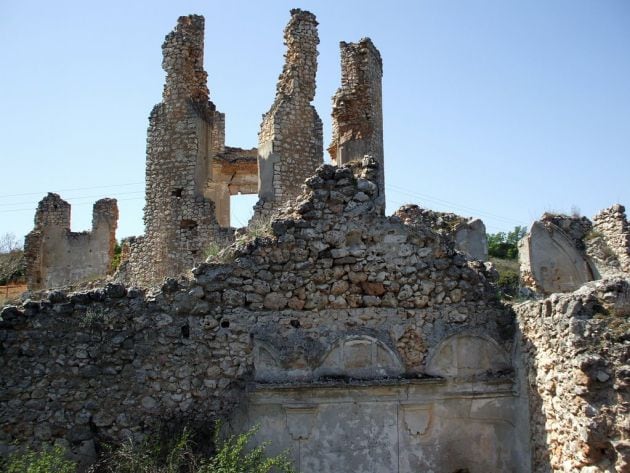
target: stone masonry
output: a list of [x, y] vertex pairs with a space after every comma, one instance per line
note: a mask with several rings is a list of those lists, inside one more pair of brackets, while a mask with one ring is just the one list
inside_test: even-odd
[[428, 226], [437, 232], [449, 238], [454, 242], [455, 248], [475, 259], [482, 261], [488, 261], [488, 251], [485, 225], [480, 219], [463, 217], [452, 213], [434, 211], [422, 208], [414, 204], [409, 204], [401, 207], [394, 214], [403, 220], [407, 224], [423, 224]]
[[[271, 418], [260, 435], [278, 439], [276, 448], [287, 448], [303, 472], [350, 472], [376, 465], [377, 471], [409, 472], [427, 469], [442, 473], [465, 469], [488, 472], [528, 472], [528, 425], [518, 420], [527, 409], [518, 393], [520, 371], [511, 358], [515, 345], [515, 315], [498, 301], [481, 264], [452, 249], [452, 243], [423, 224], [406, 225], [398, 218], [381, 216], [377, 195], [378, 164], [372, 159], [339, 167], [324, 165], [306, 183], [305, 192], [271, 222], [267, 235], [240, 239], [212, 261], [196, 267], [190, 281], [168, 279], [159, 290], [147, 292], [117, 284], [78, 293], [51, 292], [46, 299], [4, 309], [0, 326], [2, 384], [0, 391], [0, 442], [6, 450], [16, 440], [65, 443], [78, 455], [92, 455], [96, 444], [144, 437], [162, 420], [171, 419], [207, 425], [214, 417], [235, 415], [231, 424], [245, 426], [262, 401], [273, 404], [264, 413]], [[346, 401], [330, 399], [330, 390], [351, 396], [356, 414], [355, 431], [334, 426], [348, 413]], [[293, 422], [322, 416], [313, 434], [296, 434]], [[357, 446], [338, 450], [347, 434]], [[388, 413], [401, 409], [400, 427]], [[288, 386], [303, 390], [285, 400]], [[372, 410], [375, 402], [387, 409], [378, 414]]]
[[319, 40], [317, 30], [318, 23], [312, 13], [298, 9], [292, 9], [290, 20], [284, 31], [284, 42], [287, 48], [283, 70], [278, 81], [275, 99], [269, 111], [264, 114], [259, 134], [258, 159], [259, 187], [258, 191], [260, 199], [255, 208], [255, 219], [271, 213], [300, 194], [303, 181], [312, 175], [317, 167], [323, 162], [323, 139], [322, 122], [311, 102], [314, 98], [316, 85], [315, 81]]
[[593, 229], [597, 237], [601, 235], [609, 249], [612, 257], [617, 260], [615, 266], [620, 270], [626, 272], [630, 272], [630, 226], [626, 217], [624, 206], [617, 204], [610, 208], [603, 210], [593, 218]]
[[532, 472], [627, 472], [630, 468], [630, 279], [592, 281], [572, 294], [555, 294], [543, 300], [526, 302], [515, 307], [524, 341], [524, 352], [529, 374], [529, 389], [533, 459]]
[[[630, 470], [630, 329], [629, 228], [622, 205], [612, 206], [593, 219], [548, 214], [535, 224], [520, 247], [525, 259], [523, 278], [542, 298], [509, 305], [499, 301], [492, 268], [483, 263], [486, 243], [482, 222], [408, 205], [387, 218], [384, 213], [380, 55], [369, 40], [342, 45], [342, 86], [334, 97], [332, 155], [336, 165], [322, 165], [322, 127], [313, 105], [318, 36], [315, 16], [294, 9], [285, 32], [286, 60], [272, 108], [262, 119], [258, 151], [225, 146], [225, 118], [209, 100], [203, 61], [203, 17], [183, 16], [163, 44], [166, 79], [162, 101], [151, 113], [147, 142], [146, 235], [126, 240], [118, 281], [70, 293], [68, 289], [32, 293], [34, 299], [0, 309], [0, 456], [13, 451], [17, 444], [66, 446], [85, 471], [103, 445], [144, 439], [162, 426], [186, 425], [205, 430], [219, 417], [236, 433], [259, 425], [254, 441], [271, 443], [271, 453], [287, 451], [298, 471], [305, 473], [395, 472], [474, 473], [610, 473]], [[70, 206], [54, 193], [41, 200], [25, 248], [31, 289], [51, 287], [106, 273], [112, 257], [118, 208], [111, 198], [95, 203], [92, 232], [70, 233]], [[229, 195], [259, 191], [254, 227], [236, 232], [229, 228]], [[203, 249], [211, 242], [226, 242], [224, 249], [206, 260]]]
[[116, 243], [115, 234], [118, 218], [118, 210], [116, 200], [107, 198], [97, 201], [93, 207], [92, 229], [88, 232], [74, 232], [70, 231], [71, 206], [57, 194], [50, 193], [39, 202], [36, 212], [34, 229], [25, 237], [25, 251], [27, 282], [29, 290], [35, 290], [58, 287], [83, 282], [90, 279], [102, 278], [110, 273], [114, 249]]
[[384, 183], [383, 121], [382, 114], [382, 60], [379, 52], [369, 38], [363, 38], [357, 43], [340, 42], [341, 60], [341, 86], [333, 98], [332, 122], [333, 132], [332, 141], [328, 150], [334, 164], [341, 165], [353, 160], [360, 159], [365, 155], [370, 155], [379, 163], [380, 175], [377, 181], [379, 186], [379, 194], [384, 199], [385, 192]]
[[151, 112], [147, 141], [145, 236], [137, 239], [123, 268], [126, 280], [144, 284], [156, 283], [166, 276], [179, 274], [192, 268], [194, 264], [204, 260], [207, 247], [211, 241], [229, 241], [232, 232], [221, 228], [216, 218], [214, 202], [205, 196], [208, 177], [208, 157], [224, 152], [224, 117], [208, 99], [207, 74], [203, 69], [204, 19], [200, 16], [192, 15], [179, 18], [177, 26], [166, 38], [163, 47], [163, 69], [167, 72], [162, 101]]

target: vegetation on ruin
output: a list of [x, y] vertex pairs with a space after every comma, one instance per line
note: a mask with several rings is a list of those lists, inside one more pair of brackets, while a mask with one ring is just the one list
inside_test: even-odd
[[121, 263], [122, 252], [122, 248], [121, 243], [117, 241], [114, 248], [114, 252], [111, 263], [111, 267], [110, 272], [113, 273], [117, 270]]
[[61, 446], [57, 446], [50, 448], [46, 448], [40, 451], [29, 449], [18, 450], [10, 455], [3, 464], [0, 460], [0, 471], [7, 473], [75, 473], [77, 469], [76, 463], [65, 458], [66, 451]]
[[517, 296], [519, 287], [518, 242], [524, 237], [527, 231], [526, 227], [520, 226], [515, 226], [513, 230], [509, 232], [500, 232], [492, 234], [487, 234], [488, 249], [488, 253], [490, 260], [494, 265], [499, 275], [497, 283], [501, 296], [510, 299]]
[[[222, 437], [221, 432], [221, 425], [219, 422], [214, 431], [213, 439], [216, 450], [214, 454], [209, 456], [199, 453], [190, 430], [185, 428], [180, 434], [165, 440], [148, 439], [142, 442], [127, 441], [117, 448], [106, 447], [99, 461], [90, 467], [89, 473], [270, 473], [274, 472], [291, 473], [295, 471], [286, 453], [270, 457], [266, 452], [269, 442], [255, 446], [249, 445], [259, 427], [255, 427], [244, 433]], [[0, 459], [0, 471], [4, 473], [77, 473], [78, 464], [67, 458], [67, 450], [58, 446], [37, 451], [30, 449], [21, 449], [10, 455], [3, 464]]]

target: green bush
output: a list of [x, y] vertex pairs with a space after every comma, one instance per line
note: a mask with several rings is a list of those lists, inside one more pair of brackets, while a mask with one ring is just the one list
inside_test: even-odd
[[288, 457], [284, 453], [273, 457], [267, 457], [265, 450], [269, 443], [264, 443], [246, 452], [247, 445], [253, 436], [257, 431], [259, 427], [255, 427], [244, 433], [230, 436], [221, 442], [220, 437], [220, 424], [215, 431], [215, 443], [218, 447], [218, 450], [211, 460], [200, 469], [198, 473], [265, 473], [276, 471], [291, 473], [295, 471]]
[[487, 235], [488, 249], [488, 253], [490, 257], [505, 259], [518, 259], [518, 242], [526, 235], [526, 227], [516, 226], [513, 230], [507, 233], [501, 232]]
[[225, 440], [221, 440], [220, 432], [221, 424], [216, 425], [214, 439], [217, 452], [209, 458], [195, 452], [195, 447], [190, 430], [184, 429], [181, 435], [169, 441], [148, 440], [140, 443], [130, 441], [115, 449], [109, 450], [91, 471], [95, 473], [267, 473], [276, 471], [287, 473], [294, 472], [289, 459], [285, 454], [270, 457], [265, 454], [266, 443], [247, 450], [248, 445], [252, 437], [257, 432], [256, 427], [244, 433], [227, 437]]
[[76, 463], [65, 458], [66, 451], [62, 447], [56, 446], [57, 447], [47, 448], [40, 451], [36, 451], [28, 449], [18, 451], [10, 455], [2, 469], [4, 473], [75, 473], [77, 468]]

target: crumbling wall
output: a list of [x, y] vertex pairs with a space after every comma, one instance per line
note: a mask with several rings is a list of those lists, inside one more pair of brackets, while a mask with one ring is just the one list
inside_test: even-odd
[[592, 241], [599, 237], [603, 239], [604, 247], [604, 251], [593, 251], [594, 258], [599, 259], [605, 267], [612, 267], [621, 271], [630, 272], [630, 226], [626, 218], [624, 205], [616, 204], [609, 208], [603, 210], [593, 218], [593, 234], [591, 240]]
[[[6, 447], [16, 440], [47, 442], [62, 439], [79, 452], [90, 453], [94, 441], [116, 441], [149, 433], [164, 418], [207, 423], [243, 399], [247, 382], [260, 394], [273, 383], [323, 383], [342, 392], [353, 378], [369, 379], [373, 402], [391, 401], [391, 393], [419, 393], [405, 409], [405, 442], [400, 451], [408, 472], [430, 467], [439, 472], [482, 466], [485, 471], [526, 471], [527, 436], [516, 427], [517, 399], [511, 355], [514, 345], [514, 315], [497, 301], [482, 264], [453, 251], [451, 243], [422, 224], [404, 225], [399, 218], [380, 215], [377, 188], [378, 167], [373, 159], [340, 167], [324, 165], [307, 181], [304, 193], [259, 235], [245, 235], [211, 262], [197, 266], [190, 281], [169, 279], [160, 289], [148, 294], [116, 284], [78, 294], [50, 293], [47, 299], [4, 309], [0, 326], [2, 384], [0, 390], [0, 443]], [[337, 456], [336, 471], [354, 471], [354, 464], [332, 446], [345, 440], [343, 428], [322, 447], [327, 462]], [[450, 432], [469, 432], [473, 424], [483, 431], [480, 441], [488, 455], [480, 459], [461, 435], [452, 445], [444, 441]], [[367, 446], [385, 442], [388, 452], [397, 452], [397, 440], [368, 429], [363, 435]], [[289, 445], [293, 454], [315, 446], [301, 439]], [[364, 454], [377, 461], [380, 450]], [[467, 415], [450, 410], [456, 403]], [[302, 471], [319, 471], [316, 464]]]
[[547, 295], [558, 292], [570, 292], [575, 290], [585, 283], [599, 278], [599, 273], [594, 263], [588, 255], [586, 249], [585, 239], [591, 230], [592, 226], [591, 222], [585, 217], [575, 217], [545, 213], [540, 220], [533, 223], [528, 234], [519, 243], [519, 260], [522, 284], [527, 287], [539, 293]]
[[96, 202], [93, 207], [92, 229], [88, 232], [72, 232], [70, 228], [71, 206], [57, 194], [50, 193], [39, 202], [36, 212], [34, 229], [25, 237], [26, 278], [29, 290], [37, 290], [58, 287], [105, 276], [110, 272], [116, 242], [115, 235], [118, 217], [118, 207], [115, 199], [102, 199]]
[[485, 225], [480, 219], [463, 217], [452, 213], [439, 212], [421, 208], [414, 204], [409, 204], [401, 207], [394, 214], [407, 224], [421, 224], [426, 226], [452, 240], [456, 249], [466, 254], [475, 259], [482, 261], [488, 261], [488, 253], [486, 231]]
[[258, 159], [259, 189], [260, 199], [255, 208], [255, 219], [272, 213], [285, 203], [299, 195], [303, 181], [312, 175], [317, 167], [323, 162], [323, 139], [322, 122], [311, 103], [314, 98], [316, 86], [315, 81], [317, 66], [317, 46], [319, 42], [316, 18], [312, 13], [298, 9], [292, 9], [290, 20], [284, 31], [284, 42], [287, 48], [283, 70], [278, 81], [275, 99], [269, 111], [264, 114], [259, 134]]
[[377, 180], [379, 187], [379, 195], [385, 198], [384, 180], [383, 121], [382, 114], [382, 60], [379, 52], [368, 37], [356, 43], [340, 42], [341, 62], [341, 85], [333, 98], [332, 122], [333, 136], [328, 151], [334, 163], [340, 165], [370, 154], [379, 164], [380, 174]]
[[579, 472], [621, 472], [630, 470], [630, 370], [629, 361], [630, 307], [630, 279], [593, 281], [571, 294], [555, 294], [545, 300], [528, 302], [515, 306], [524, 341], [525, 355], [529, 372], [529, 388], [534, 472], [564, 471]]
[[195, 14], [179, 18], [176, 28], [166, 36], [163, 46], [163, 59], [162, 66], [166, 73], [162, 102], [154, 107], [150, 116], [147, 143], [146, 182], [146, 205], [144, 210], [145, 236], [131, 248], [131, 253], [123, 268], [126, 281], [142, 284], [150, 284], [189, 270], [196, 263], [204, 260], [207, 247], [211, 241], [222, 241], [230, 238], [230, 231], [221, 229], [215, 215], [215, 204], [204, 195], [207, 186], [209, 158], [224, 151], [224, 117], [208, 99], [207, 74], [203, 68], [204, 18]]

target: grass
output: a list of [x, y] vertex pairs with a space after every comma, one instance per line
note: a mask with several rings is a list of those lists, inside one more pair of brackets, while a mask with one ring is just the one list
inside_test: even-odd
[[36, 451], [29, 448], [19, 450], [9, 455], [3, 465], [0, 461], [0, 471], [7, 473], [75, 473], [77, 469], [76, 463], [66, 458], [66, 450], [61, 447], [58, 446], [45, 448], [40, 451]]

